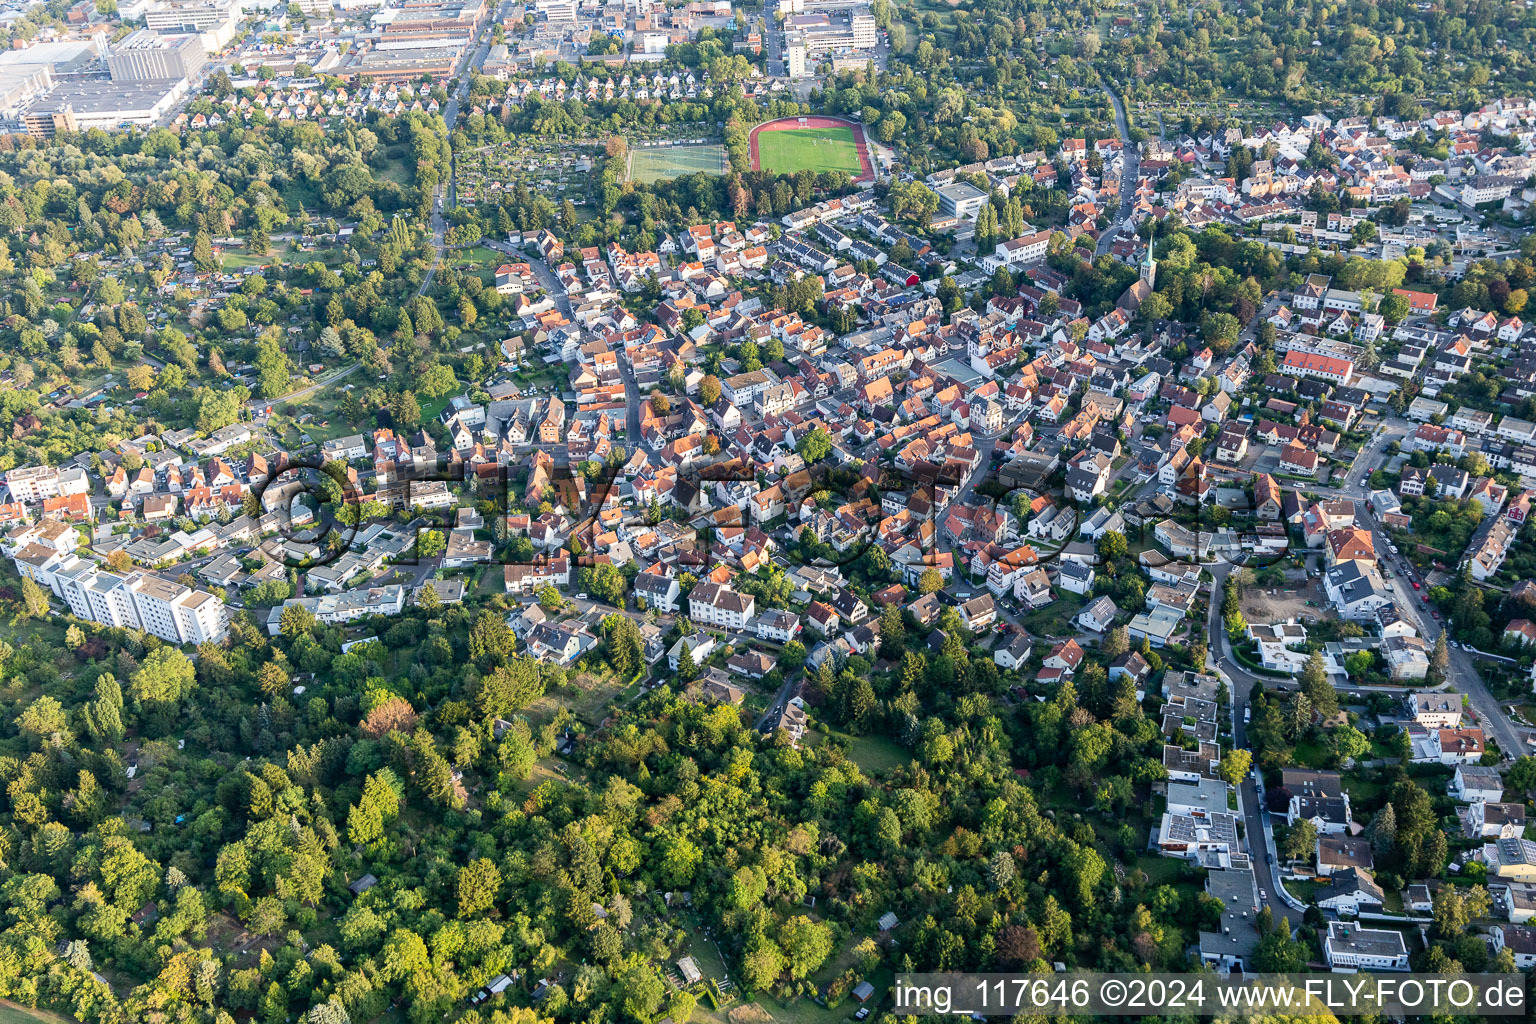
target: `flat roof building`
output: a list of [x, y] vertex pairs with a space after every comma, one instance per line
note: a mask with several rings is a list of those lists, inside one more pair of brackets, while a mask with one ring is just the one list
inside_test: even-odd
[[940, 200], [940, 207], [942, 212], [961, 219], [974, 220], [980, 209], [988, 200], [988, 194], [968, 182], [952, 182], [936, 190]]
[[20, 116], [29, 134], [39, 137], [51, 137], [58, 131], [79, 131], [95, 128], [110, 130], [129, 125], [148, 127], [157, 122], [187, 93], [188, 84], [184, 78], [116, 82], [84, 80], [64, 82], [35, 100]]
[[184, 78], [189, 82], [195, 81], [208, 60], [199, 35], [193, 34], [162, 34], [140, 29], [112, 45], [107, 58], [109, 72], [114, 82], [166, 80]]

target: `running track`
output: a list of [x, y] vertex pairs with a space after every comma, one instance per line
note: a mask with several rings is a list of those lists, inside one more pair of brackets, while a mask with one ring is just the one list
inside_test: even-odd
[[759, 154], [758, 137], [761, 132], [813, 128], [847, 127], [851, 129], [861, 169], [860, 175], [854, 180], [858, 182], [873, 181], [875, 176], [869, 153], [863, 125], [847, 119], [825, 116], [781, 118], [758, 125], [749, 132], [749, 153], [750, 165], [753, 170], [762, 170]]

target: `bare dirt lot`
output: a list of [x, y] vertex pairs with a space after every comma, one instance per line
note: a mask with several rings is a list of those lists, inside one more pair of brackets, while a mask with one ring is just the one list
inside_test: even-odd
[[1334, 611], [1326, 607], [1326, 598], [1320, 580], [1313, 579], [1304, 584], [1294, 584], [1282, 587], [1262, 588], [1252, 583], [1240, 589], [1240, 609], [1249, 622], [1268, 623], [1298, 619], [1304, 622], [1335, 617]]

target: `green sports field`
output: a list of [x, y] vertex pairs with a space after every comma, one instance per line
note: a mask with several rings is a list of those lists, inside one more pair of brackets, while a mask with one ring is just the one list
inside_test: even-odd
[[649, 183], [701, 172], [712, 174], [725, 173], [724, 148], [717, 144], [633, 148], [630, 152], [629, 179], [642, 183]]
[[863, 173], [852, 128], [839, 125], [828, 127], [812, 127], [758, 132], [756, 139], [759, 163], [762, 170], [778, 173], [795, 173], [803, 170], [822, 171], [844, 171], [855, 177]]

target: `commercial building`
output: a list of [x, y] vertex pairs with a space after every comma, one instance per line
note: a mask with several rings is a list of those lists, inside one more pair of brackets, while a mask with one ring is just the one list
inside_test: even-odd
[[164, 0], [145, 13], [145, 25], [153, 31], [171, 33], [195, 33], [200, 35], [206, 52], [213, 53], [228, 45], [235, 37], [242, 15], [241, 0]]
[[185, 78], [190, 82], [195, 80], [208, 60], [199, 35], [193, 34], [161, 34], [141, 29], [113, 44], [107, 58], [109, 72], [114, 82], [133, 82]]
[[844, 11], [791, 14], [784, 18], [783, 27], [787, 37], [797, 34], [802, 37], [807, 54], [818, 54], [842, 51], [871, 49], [876, 45], [877, 35], [874, 19], [867, 6]]
[[966, 220], [974, 220], [981, 207], [988, 201], [987, 193], [967, 182], [956, 182], [937, 188], [942, 213]]

